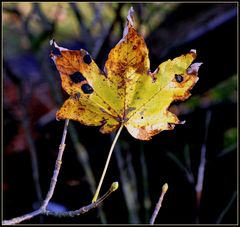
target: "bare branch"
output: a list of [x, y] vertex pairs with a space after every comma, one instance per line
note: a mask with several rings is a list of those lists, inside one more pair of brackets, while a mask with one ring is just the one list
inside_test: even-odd
[[10, 220], [3, 220], [2, 225], [12, 225], [20, 223], [23, 221], [30, 219], [41, 214], [42, 212], [42, 210], [40, 209], [37, 210], [32, 212], [18, 217], [14, 218]]
[[62, 156], [65, 148], [65, 143], [67, 132], [67, 128], [69, 123], [69, 119], [68, 118], [65, 122], [62, 138], [61, 143], [59, 147], [58, 157], [57, 158], [53, 175], [50, 185], [50, 187], [46, 197], [42, 204], [42, 206], [37, 210], [28, 214], [15, 218], [12, 219], [7, 221], [3, 221], [3, 224], [8, 224], [8, 225], [12, 224], [16, 224], [22, 222], [22, 221], [30, 219], [37, 215], [42, 214], [46, 211], [46, 208], [54, 192], [55, 187], [56, 185], [57, 179], [61, 165]]
[[173, 161], [175, 162], [175, 163], [180, 169], [181, 170], [185, 173], [186, 178], [190, 184], [194, 184], [194, 177], [192, 171], [185, 166], [178, 158], [176, 155], [171, 152], [167, 152], [166, 155], [168, 157]]
[[55, 212], [46, 210], [44, 213], [44, 214], [48, 216], [61, 217], [71, 217], [78, 216], [87, 212], [92, 209], [97, 207], [100, 204], [114, 191], [118, 188], [118, 183], [116, 182], [114, 182], [106, 193], [101, 197], [94, 203], [92, 203], [79, 209], [74, 211], [60, 212]]
[[121, 14], [122, 7], [124, 6], [124, 2], [123, 4], [118, 4], [118, 6], [115, 11], [115, 15], [116, 15], [114, 20], [113, 20], [106, 33], [103, 37], [101, 41], [96, 44], [94, 49], [95, 49], [94, 53], [95, 57], [95, 61], [98, 62], [102, 62], [100, 61], [105, 58], [104, 57], [105, 50], [109, 48], [110, 44], [110, 39], [112, 32], [117, 24], [118, 23], [120, 23], [122, 32], [123, 30], [123, 26], [124, 26], [122, 21]]
[[[27, 112], [28, 111], [24, 108], [26, 104], [27, 103], [22, 100], [22, 108], [23, 116], [21, 120], [23, 127], [25, 132], [24, 132], [28, 143], [31, 159], [32, 175], [35, 187], [38, 203], [41, 204], [43, 200], [42, 191], [40, 185], [39, 176], [38, 159], [37, 155], [37, 151], [30, 129], [30, 120]], [[19, 93], [21, 96], [21, 94], [20, 90], [22, 86], [19, 89]]]
[[58, 156], [56, 161], [55, 166], [54, 173], [51, 181], [49, 190], [45, 199], [41, 207], [44, 211], [45, 210], [54, 192], [55, 187], [56, 185], [57, 179], [61, 166], [62, 161], [62, 157], [65, 147], [65, 141], [67, 133], [67, 128], [69, 123], [69, 119], [66, 119], [65, 122], [62, 139], [59, 148]]
[[[195, 187], [197, 204], [197, 208], [198, 210], [200, 206], [201, 196], [202, 198], [203, 184], [205, 172], [206, 158], [206, 145], [208, 134], [209, 125], [211, 117], [211, 113], [209, 110], [207, 113], [205, 127], [205, 136], [204, 141], [201, 148], [201, 153], [199, 165], [198, 169], [197, 182]], [[199, 216], [198, 218], [197, 216], [197, 222], [198, 220]]]
[[219, 216], [216, 222], [216, 224], [220, 224], [222, 220], [231, 207], [237, 196], [237, 192], [235, 191], [232, 196], [227, 205], [223, 210]]
[[[115, 150], [114, 155], [115, 153], [115, 157], [119, 171], [121, 181], [122, 185], [122, 190], [124, 197], [124, 198], [128, 212], [129, 220], [132, 223], [140, 223], [140, 218], [138, 212], [138, 202], [136, 190], [133, 190], [133, 188], [136, 188], [136, 179], [132, 180], [132, 178], [136, 178], [136, 176], [132, 176], [129, 172], [129, 168], [127, 168], [127, 165], [131, 163], [126, 164], [126, 161], [123, 156], [122, 148], [120, 144], [116, 144]], [[111, 138], [113, 141], [114, 137], [114, 134], [111, 134]]]
[[81, 32], [81, 36], [83, 40], [84, 39], [87, 37], [88, 38], [84, 41], [86, 41], [88, 45], [89, 44], [92, 42], [92, 38], [91, 37], [89, 28], [85, 25], [83, 16], [82, 16], [81, 12], [78, 7], [77, 3], [73, 2], [70, 2], [69, 4], [74, 13], [76, 18], [79, 25], [79, 28]]
[[4, 225], [10, 225], [17, 224], [21, 222], [32, 218], [41, 214], [42, 215], [58, 217], [58, 218], [65, 217], [73, 217], [78, 216], [87, 212], [92, 209], [97, 207], [113, 192], [118, 188], [118, 183], [116, 182], [114, 182], [111, 186], [109, 190], [101, 197], [94, 203], [92, 203], [77, 210], [64, 212], [58, 212], [50, 211], [44, 208], [43, 206], [39, 209], [35, 211], [16, 218], [14, 218], [10, 220], [5, 220], [1, 223]]
[[32, 218], [41, 214], [42, 215], [60, 217], [73, 217], [85, 213], [94, 208], [95, 208], [101, 203], [114, 191], [118, 188], [118, 182], [114, 182], [111, 186], [109, 190], [100, 198], [95, 202], [74, 211], [60, 212], [55, 212], [47, 210], [47, 206], [49, 202], [53, 195], [59, 173], [61, 166], [63, 153], [65, 148], [65, 143], [67, 132], [67, 128], [69, 123], [69, 119], [66, 119], [65, 122], [62, 138], [61, 143], [59, 147], [58, 157], [57, 158], [54, 171], [53, 176], [51, 180], [50, 187], [46, 197], [42, 204], [42, 206], [37, 210], [27, 214], [14, 218], [10, 220], [3, 220], [2, 224], [5, 225], [10, 225], [17, 224], [23, 221], [28, 220]]
[[166, 192], [167, 192], [168, 188], [168, 184], [166, 183], [165, 183], [162, 188], [162, 192], [158, 202], [156, 205], [155, 209], [152, 216], [150, 220], [150, 224], [154, 224], [156, 218], [158, 213], [159, 213], [159, 211], [162, 205], [162, 202]]
[[143, 201], [145, 212], [145, 220], [148, 221], [149, 219], [151, 204], [151, 202], [149, 192], [148, 174], [146, 159], [144, 153], [144, 148], [143, 143], [140, 143], [140, 156], [141, 170], [142, 179], [143, 189]]

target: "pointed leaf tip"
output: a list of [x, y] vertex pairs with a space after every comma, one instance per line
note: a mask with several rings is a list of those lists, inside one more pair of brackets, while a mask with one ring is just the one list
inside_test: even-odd
[[130, 8], [128, 12], [127, 19], [126, 17], [127, 21], [124, 28], [123, 35], [122, 39], [117, 43], [119, 44], [125, 40], [125, 38], [127, 35], [129, 31], [129, 27], [134, 27], [133, 22], [133, 14], [134, 12], [133, 7], [130, 7]]
[[58, 46], [58, 45], [55, 40], [54, 38], [52, 39], [51, 39], [49, 43], [52, 49], [52, 56], [51, 56], [54, 62], [55, 62], [56, 58], [56, 56], [61, 55], [61, 51], [68, 51], [69, 49]]
[[49, 43], [50, 43], [50, 46], [54, 45], [55, 41], [54, 37], [53, 39], [51, 39]]
[[196, 54], [196, 50], [194, 49], [192, 49], [189, 51]]
[[134, 11], [132, 6], [131, 6], [128, 12], [127, 19], [129, 23], [133, 26], [133, 17]]

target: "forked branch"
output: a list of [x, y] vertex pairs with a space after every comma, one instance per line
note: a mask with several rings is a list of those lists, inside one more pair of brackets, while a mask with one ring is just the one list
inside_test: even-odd
[[101, 203], [114, 191], [118, 188], [118, 183], [114, 182], [108, 191], [100, 198], [95, 202], [74, 211], [60, 212], [55, 212], [47, 210], [47, 206], [49, 202], [53, 195], [56, 186], [57, 180], [61, 166], [63, 153], [65, 148], [65, 143], [67, 132], [67, 128], [69, 123], [69, 119], [68, 118], [65, 122], [62, 138], [59, 148], [58, 156], [55, 165], [55, 167], [52, 179], [50, 185], [49, 190], [44, 201], [43, 202], [41, 207], [37, 210], [27, 214], [8, 220], [3, 220], [2, 224], [5, 225], [12, 225], [20, 223], [23, 221], [28, 220], [36, 216], [41, 215], [60, 217], [72, 217], [80, 215], [87, 212], [92, 209], [95, 208]]

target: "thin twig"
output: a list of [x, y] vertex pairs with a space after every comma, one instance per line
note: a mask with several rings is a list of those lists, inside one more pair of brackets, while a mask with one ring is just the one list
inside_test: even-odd
[[41, 208], [45, 210], [52, 196], [53, 195], [57, 180], [58, 176], [61, 166], [62, 160], [62, 156], [66, 145], [65, 144], [66, 137], [67, 133], [67, 128], [69, 123], [69, 119], [66, 119], [65, 122], [62, 138], [61, 143], [59, 147], [59, 150], [57, 160], [56, 159], [55, 167], [52, 179], [51, 180], [50, 187], [46, 197], [42, 204]]
[[116, 182], [114, 182], [111, 186], [109, 190], [100, 198], [94, 203], [92, 203], [77, 210], [64, 212], [56, 212], [47, 210], [42, 207], [39, 209], [35, 211], [25, 215], [9, 220], [6, 220], [1, 224], [6, 225], [10, 225], [17, 224], [25, 220], [31, 219], [32, 218], [41, 214], [43, 215], [50, 216], [59, 217], [57, 218], [66, 217], [73, 217], [78, 216], [87, 212], [92, 209], [97, 207], [98, 206], [113, 192], [118, 188], [118, 183]]
[[52, 24], [49, 20], [45, 14], [42, 10], [40, 4], [37, 2], [33, 3], [32, 2], [33, 11], [34, 9], [34, 14], [36, 14], [41, 20], [41, 25], [44, 29], [48, 31], [52, 29]]
[[25, 133], [26, 138], [28, 143], [31, 159], [32, 175], [36, 192], [38, 202], [41, 204], [43, 200], [42, 192], [40, 184], [39, 175], [38, 159], [37, 154], [37, 150], [35, 145], [34, 140], [31, 134], [30, 130], [30, 126], [29, 117], [24, 107], [22, 108], [23, 114], [23, 116], [21, 120]]
[[104, 27], [104, 23], [103, 22], [101, 12], [102, 14], [103, 4], [99, 3], [91, 3], [90, 6], [92, 9], [94, 13], [94, 17], [91, 23], [90, 27], [92, 28], [96, 26], [98, 22], [101, 26], [102, 29]]
[[[126, 162], [122, 154], [121, 147], [119, 144], [116, 144], [115, 151], [114, 153], [117, 164], [119, 170], [121, 183], [122, 183], [122, 190], [124, 197], [124, 198], [128, 212], [129, 219], [130, 223], [134, 223], [135, 224], [140, 223], [140, 218], [139, 218], [137, 206], [138, 206], [138, 202], [136, 194], [136, 191], [134, 194], [133, 190], [134, 186], [131, 177], [129, 173], [129, 168], [126, 168]], [[112, 141], [115, 135], [111, 135]]]
[[130, 192], [130, 196], [134, 197], [132, 199], [133, 203], [132, 208], [134, 208], [133, 214], [134, 212], [135, 214], [135, 222], [131, 222], [135, 224], [141, 223], [139, 213], [140, 209], [140, 205], [138, 196], [137, 179], [136, 173], [133, 167], [132, 156], [130, 152], [127, 152], [125, 160], [126, 169], [126, 173], [128, 185], [128, 191]]
[[[197, 209], [199, 210], [201, 198], [202, 197], [203, 185], [204, 177], [205, 173], [206, 157], [206, 145], [208, 134], [209, 125], [211, 117], [211, 113], [209, 110], [207, 113], [205, 127], [205, 136], [204, 141], [201, 148], [201, 154], [200, 161], [198, 169], [197, 182], [195, 187], [196, 195]], [[197, 215], [197, 224], [199, 221], [199, 215]]]
[[32, 175], [36, 192], [38, 202], [41, 204], [43, 200], [42, 191], [40, 185], [39, 177], [39, 173], [38, 160], [37, 151], [32, 134], [31, 133], [31, 129], [29, 115], [26, 108], [30, 94], [23, 94], [24, 88], [23, 84], [24, 83], [20, 82], [20, 86], [18, 88], [18, 92], [20, 99], [21, 109], [22, 113], [21, 122], [23, 126], [24, 130], [24, 134], [25, 134], [29, 149], [31, 159]]
[[168, 189], [168, 185], [169, 184], [165, 183], [162, 188], [162, 192], [158, 202], [156, 205], [155, 209], [152, 216], [150, 220], [150, 224], [152, 224], [153, 225], [157, 216], [162, 205], [162, 202], [166, 193]]
[[186, 167], [191, 175], [193, 179], [191, 180], [195, 181], [194, 180], [191, 164], [191, 160], [190, 156], [189, 147], [187, 143], [184, 147], [184, 162], [185, 160]]
[[[73, 144], [75, 151], [76, 151], [78, 160], [83, 168], [87, 177], [87, 180], [90, 187], [90, 189], [93, 195], [96, 191], [96, 183], [94, 175], [92, 171], [89, 157], [88, 153], [85, 147], [81, 144], [77, 135], [78, 134], [76, 129], [72, 123], [69, 128], [69, 134]], [[107, 223], [106, 216], [101, 206], [97, 209], [99, 209], [99, 216], [102, 224], [106, 224]]]
[[[4, 62], [4, 66], [6, 70], [8, 75], [12, 81], [16, 86], [19, 99], [20, 105], [21, 115], [20, 120], [24, 129], [24, 133], [28, 144], [31, 160], [32, 175], [35, 188], [36, 191], [37, 201], [40, 205], [41, 204], [43, 200], [42, 191], [40, 186], [38, 162], [37, 151], [32, 134], [31, 135], [30, 125], [30, 121], [28, 112], [26, 108], [30, 94], [26, 94], [25, 95], [23, 82], [17, 79], [16, 81], [17, 77], [10, 66], [9, 66], [8, 62]], [[31, 88], [30, 91], [32, 91]]]
[[140, 154], [141, 172], [142, 176], [143, 192], [143, 201], [145, 212], [145, 221], [149, 222], [148, 221], [149, 219], [149, 213], [151, 205], [151, 202], [149, 194], [148, 176], [147, 166], [145, 157], [144, 152], [144, 148], [143, 143], [140, 143]]
[[237, 148], [237, 142], [234, 143], [225, 148], [220, 152], [219, 153], [216, 157], [217, 158], [218, 158], [222, 157], [231, 152], [235, 151]]
[[28, 220], [32, 218], [41, 214], [42, 212], [42, 211], [39, 207], [39, 209], [30, 213], [14, 218], [10, 220], [3, 220], [2, 225], [12, 225], [20, 223], [23, 221]]
[[70, 2], [69, 4], [71, 9], [72, 9], [74, 14], [75, 14], [76, 19], [79, 25], [79, 29], [81, 32], [81, 38], [84, 39], [87, 44], [87, 46], [92, 43], [92, 39], [90, 34], [91, 32], [89, 28], [88, 28], [84, 22], [85, 21], [81, 13], [81, 11], [80, 11], [76, 2]]
[[94, 203], [92, 203], [79, 209], [74, 211], [60, 212], [47, 211], [46, 210], [45, 215], [57, 217], [71, 217], [78, 216], [85, 213], [94, 208], [96, 208], [100, 204], [113, 192], [118, 188], [118, 182], [114, 182], [106, 193]]
[[73, 124], [69, 126], [69, 134], [73, 144], [74, 148], [76, 151], [78, 160], [83, 168], [87, 177], [88, 182], [90, 187], [91, 192], [94, 194], [96, 190], [96, 182], [94, 176], [94, 175], [91, 169], [91, 165], [88, 153], [85, 147], [81, 144], [77, 135], [78, 134], [76, 129]]
[[227, 205], [223, 210], [219, 216], [216, 222], [216, 224], [220, 224], [222, 220], [226, 214], [229, 210], [235, 200], [237, 196], [237, 192], [235, 191], [232, 196]]
[[69, 122], [68, 118], [65, 122], [62, 138], [61, 143], [59, 147], [58, 157], [57, 158], [53, 175], [50, 185], [50, 187], [46, 197], [42, 204], [41, 208], [40, 209], [28, 214], [24, 215], [20, 217], [15, 218], [8, 221], [3, 221], [3, 224], [14, 224], [19, 223], [23, 221], [31, 218], [40, 214], [44, 211], [45, 211], [48, 204], [52, 196], [56, 185], [57, 179], [61, 165], [62, 156], [65, 148], [65, 141], [67, 133], [67, 129]]
[[[115, 17], [111, 24], [107, 30], [107, 31], [101, 41], [100, 45], [97, 46], [97, 48], [95, 44], [94, 53], [96, 63], [97, 62], [102, 62], [102, 58], [103, 60], [105, 55], [105, 50], [109, 48], [111, 44], [110, 40], [112, 33], [112, 32], [117, 24], [117, 23], [121, 23], [120, 24], [122, 28], [123, 26], [121, 15], [121, 10], [124, 5], [124, 3], [119, 3], [118, 6], [115, 11]], [[122, 29], [121, 29], [122, 31], [124, 30]]]
[[192, 184], [194, 183], [194, 177], [192, 172], [177, 158], [176, 155], [171, 152], [167, 152], [166, 155], [167, 156], [173, 161], [175, 162], [180, 169], [181, 170], [184, 172], [189, 183]]
[[3, 220], [2, 224], [5, 225], [10, 225], [17, 224], [23, 221], [28, 220], [32, 218], [41, 214], [44, 215], [48, 216], [63, 217], [72, 217], [80, 215], [87, 212], [91, 209], [96, 208], [101, 203], [113, 192], [118, 188], [118, 182], [114, 182], [111, 186], [109, 190], [100, 198], [95, 202], [74, 211], [60, 212], [55, 212], [47, 210], [47, 206], [54, 192], [57, 180], [61, 165], [63, 153], [65, 148], [65, 142], [67, 133], [67, 129], [69, 122], [68, 118], [65, 122], [62, 138], [61, 143], [59, 147], [59, 151], [55, 166], [55, 167], [49, 190], [45, 199], [43, 202], [42, 206], [37, 210], [27, 214], [14, 218], [10, 220]]
[[120, 134], [124, 126], [124, 124], [122, 124], [119, 129], [112, 144], [107, 158], [103, 172], [99, 183], [96, 191], [94, 196], [92, 200], [93, 203], [96, 202], [98, 196], [101, 188], [102, 183], [106, 173], [109, 163], [113, 150]]

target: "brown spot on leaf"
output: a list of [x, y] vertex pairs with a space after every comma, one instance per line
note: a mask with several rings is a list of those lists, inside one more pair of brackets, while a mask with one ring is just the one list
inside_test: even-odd
[[78, 109], [79, 111], [83, 111], [86, 110], [82, 107], [79, 107]]
[[139, 129], [137, 137], [143, 140], [149, 140], [150, 139], [148, 134], [144, 126], [143, 126], [140, 128]]
[[197, 55], [196, 51], [191, 50], [190, 53], [194, 59], [198, 56]]
[[140, 128], [139, 131], [138, 138], [142, 139], [143, 140], [150, 140], [152, 137], [153, 136], [160, 132], [160, 130], [154, 129], [156, 130], [149, 131], [148, 132], [144, 126]]
[[73, 99], [78, 100], [80, 97], [80, 93], [78, 92], [73, 95]]

